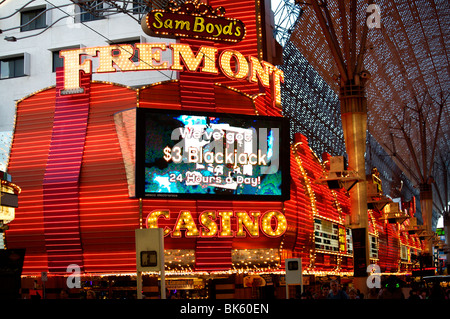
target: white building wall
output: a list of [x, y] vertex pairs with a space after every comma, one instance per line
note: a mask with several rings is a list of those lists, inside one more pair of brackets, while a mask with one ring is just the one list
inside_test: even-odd
[[[41, 29], [21, 32], [19, 28], [12, 30], [8, 29], [20, 26], [20, 13], [17, 13], [6, 19], [1, 18], [9, 16], [29, 2], [29, 0], [9, 0], [0, 5], [0, 28], [2, 32], [0, 36], [0, 59], [26, 54], [29, 54], [30, 63], [29, 74], [25, 76], [0, 80], [0, 170], [6, 170], [8, 156], [14, 127], [15, 115], [15, 105], [17, 101], [41, 89], [55, 85], [56, 81], [55, 74], [52, 70], [52, 51], [68, 48], [103, 46], [108, 45], [112, 42], [135, 40], [139, 38], [141, 42], [171, 43], [175, 40], [159, 38], [154, 38], [144, 34], [138, 21], [139, 15], [116, 14], [108, 16], [104, 19], [80, 23], [79, 7], [67, 0], [35, 0], [24, 9], [46, 6], [47, 8], [56, 7], [47, 13], [47, 26], [56, 23], [45, 31]], [[103, 74], [93, 74], [93, 80], [112, 82], [130, 86], [139, 86], [176, 78], [178, 73], [170, 71], [141, 71], [139, 72], [131, 72]], [[171, 51], [163, 53], [163, 60], [171, 62]], [[14, 37], [18, 39], [14, 42], [6, 41], [5, 37]], [[96, 64], [94, 60], [93, 67], [94, 72]]]

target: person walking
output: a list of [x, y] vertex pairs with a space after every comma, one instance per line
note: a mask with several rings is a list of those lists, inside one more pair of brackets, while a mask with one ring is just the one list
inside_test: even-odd
[[344, 291], [340, 289], [340, 285], [338, 281], [334, 280], [330, 282], [330, 292], [327, 299], [349, 299], [348, 295]]
[[389, 276], [389, 277], [386, 282], [385, 288], [382, 291], [378, 298], [379, 299], [405, 299], [405, 297], [400, 287], [400, 283], [397, 278], [396, 276]]
[[326, 283], [321, 286], [320, 295], [319, 293], [317, 299], [327, 299], [330, 291], [330, 284], [328, 283]]

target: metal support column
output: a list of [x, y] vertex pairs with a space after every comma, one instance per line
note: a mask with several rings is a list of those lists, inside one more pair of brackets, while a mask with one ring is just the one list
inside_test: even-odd
[[355, 264], [355, 286], [363, 292], [367, 292], [366, 278], [367, 280], [367, 267], [369, 264], [369, 253], [367, 199], [367, 184], [365, 176], [365, 159], [366, 141], [367, 119], [367, 102], [363, 86], [355, 84], [353, 80], [341, 86], [340, 96], [341, 108], [341, 116], [348, 160], [348, 168], [357, 172], [359, 179], [363, 180], [355, 185], [350, 191], [351, 213], [349, 225], [351, 228], [358, 229], [359, 236], [355, 240], [359, 242], [354, 242], [355, 254], [354, 258]]

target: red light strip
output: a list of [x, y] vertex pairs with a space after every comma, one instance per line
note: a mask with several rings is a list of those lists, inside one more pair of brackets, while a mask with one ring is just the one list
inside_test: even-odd
[[[78, 180], [80, 172], [89, 108], [90, 77], [84, 76], [81, 83], [86, 91], [82, 94], [63, 96], [56, 94], [55, 113], [53, 123], [53, 130], [47, 165], [45, 172], [43, 184], [44, 225], [45, 245], [48, 253], [49, 271], [65, 273], [68, 265], [74, 262], [83, 268], [81, 241], [79, 230], [78, 193]], [[63, 87], [63, 70], [57, 70], [57, 90]], [[60, 253], [72, 251], [69, 255]], [[67, 162], [72, 163], [67, 166]]]
[[17, 102], [17, 111], [15, 132], [11, 152], [9, 167], [9, 172], [13, 175], [16, 182], [24, 185], [19, 200], [19, 206], [16, 210], [16, 219], [10, 224], [10, 228], [6, 234], [6, 242], [9, 249], [26, 247], [27, 250], [23, 269], [23, 273], [30, 271], [47, 271], [47, 257], [44, 240], [42, 193], [42, 181], [48, 156], [48, 147], [50, 143], [52, 128], [52, 119], [54, 115], [55, 99], [55, 88], [49, 88]]
[[84, 268], [86, 272], [135, 272], [134, 229], [139, 228], [139, 213], [137, 201], [128, 197], [128, 185], [123, 166], [123, 161], [115, 128], [114, 120], [111, 115], [122, 110], [136, 106], [136, 91], [125, 87], [101, 83], [91, 83], [91, 100], [88, 127], [82, 161], [79, 195], [80, 226], [83, 245]]

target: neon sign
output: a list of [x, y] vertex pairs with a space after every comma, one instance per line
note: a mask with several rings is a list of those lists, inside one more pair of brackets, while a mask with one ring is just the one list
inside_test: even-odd
[[[190, 211], [186, 210], [180, 211], [172, 228], [165, 226], [164, 231], [165, 237], [169, 235], [174, 238], [181, 238], [183, 229], [186, 238], [193, 237], [227, 237], [244, 238], [248, 236], [252, 238], [258, 238], [261, 232], [268, 237], [274, 238], [282, 236], [285, 232], [287, 228], [287, 222], [285, 217], [281, 212], [274, 210], [269, 210], [262, 214], [260, 211], [252, 211], [248, 213], [244, 211], [218, 211], [212, 210], [199, 213], [198, 221], [195, 220]], [[146, 221], [147, 228], [158, 228], [158, 220], [163, 219], [173, 221], [169, 210], [154, 210], [148, 214]]]
[[289, 140], [287, 119], [280, 117], [241, 115], [225, 113], [140, 108], [136, 110], [136, 182], [135, 195], [139, 198], [175, 198], [215, 200], [264, 200], [283, 201], [289, 199]]
[[[276, 105], [281, 105], [281, 84], [284, 80], [283, 72], [271, 64], [265, 61], [260, 61], [255, 57], [250, 56], [247, 58], [238, 51], [229, 49], [222, 51], [217, 60], [218, 48], [210, 46], [201, 46], [195, 55], [189, 44], [139, 43], [134, 46], [128, 44], [93, 47], [60, 51], [60, 56], [64, 58], [64, 89], [61, 94], [72, 94], [84, 92], [80, 85], [80, 71], [92, 75], [92, 58], [98, 57], [98, 67], [94, 73], [113, 73], [119, 70], [123, 72], [132, 71], [166, 70], [196, 72], [215, 75], [219, 74], [219, 70], [230, 79], [239, 80], [246, 80], [251, 83], [258, 83], [265, 87], [271, 87]], [[161, 52], [172, 49], [172, 65], [167, 61], [162, 61]], [[136, 51], [138, 51], [138, 62], [131, 61]]]
[[186, 37], [199, 38], [217, 41], [234, 42], [240, 42], [245, 36], [245, 26], [243, 22], [237, 19], [229, 18], [224, 17], [225, 10], [222, 6], [215, 9], [208, 5], [201, 3], [197, 0], [193, 1], [187, 1], [180, 5], [170, 1], [167, 10], [153, 10], [146, 15], [141, 23], [143, 31], [147, 34], [152, 36], [175, 37]]

